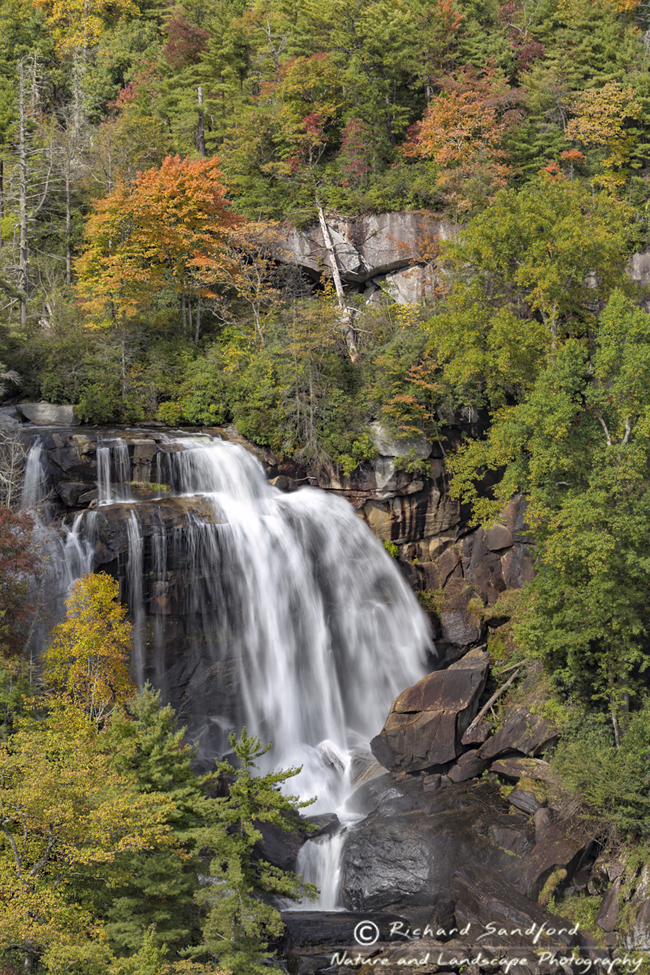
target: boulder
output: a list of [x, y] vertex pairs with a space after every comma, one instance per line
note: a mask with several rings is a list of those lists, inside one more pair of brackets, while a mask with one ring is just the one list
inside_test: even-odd
[[87, 493], [88, 483], [63, 481], [57, 485], [57, 493], [62, 502], [68, 507], [76, 507], [79, 503], [80, 497]]
[[516, 808], [524, 812], [528, 815], [532, 816], [542, 807], [533, 793], [522, 789], [515, 788], [508, 796], [508, 801]]
[[565, 821], [559, 821], [550, 826], [540, 840], [535, 846], [527, 860], [520, 882], [520, 890], [531, 899], [536, 900], [550, 875], [556, 870], [561, 869], [566, 871], [566, 880], [570, 881], [584, 856], [591, 846], [598, 827], [589, 823], [577, 813]]
[[607, 932], [613, 931], [616, 926], [618, 918], [618, 893], [622, 882], [618, 878], [604, 896], [596, 922], [601, 929]]
[[478, 647], [444, 671], [436, 671], [422, 678], [418, 683], [401, 693], [394, 701], [383, 729], [371, 742], [372, 753], [383, 766], [394, 771], [414, 771], [440, 765], [454, 760], [462, 752], [461, 737], [476, 713], [479, 699], [487, 680], [488, 654]]
[[481, 775], [487, 766], [487, 762], [477, 757], [476, 750], [471, 750], [461, 755], [457, 761], [447, 773], [449, 778], [453, 782], [462, 782]]
[[456, 906], [456, 918], [461, 930], [469, 924], [472, 943], [482, 935], [489, 935], [482, 941], [486, 946], [501, 945], [543, 950], [547, 946], [569, 946], [577, 943], [576, 935], [570, 933], [572, 926], [565, 918], [555, 917], [525, 898], [513, 884], [493, 871], [484, 872], [478, 864], [463, 864], [456, 872], [453, 881], [453, 889]]
[[399, 304], [414, 304], [423, 302], [435, 295], [438, 279], [435, 268], [431, 264], [421, 265], [415, 265], [404, 269], [391, 272], [381, 277], [373, 278], [369, 283], [373, 292], [369, 295], [371, 300], [376, 300], [382, 292], [388, 294], [391, 300]]
[[[333, 967], [332, 958], [350, 958], [355, 966], [354, 970], [358, 971], [361, 959], [374, 957], [389, 943], [391, 926], [398, 923], [408, 927], [408, 922], [400, 915], [374, 911], [369, 917], [366, 913], [311, 911], [282, 911], [284, 929], [281, 941], [273, 946], [286, 961], [289, 975], [310, 975], [317, 972], [337, 973], [350, 971], [350, 967]], [[378, 942], [365, 946], [361, 945], [355, 935], [358, 925], [363, 925], [375, 924], [379, 933]], [[374, 928], [366, 928], [372, 938]], [[363, 927], [358, 937], [363, 938]]]
[[557, 783], [558, 777], [548, 762], [539, 759], [514, 757], [506, 757], [493, 762], [490, 768], [492, 772], [517, 781], [522, 778], [528, 778], [549, 783]]
[[451, 783], [444, 788], [431, 791], [424, 790], [418, 778], [391, 776], [400, 793], [383, 802], [362, 822], [351, 829], [343, 852], [342, 873], [342, 891], [345, 903], [355, 910], [386, 909], [404, 911], [418, 905], [432, 905], [436, 897], [452, 897], [454, 873], [465, 865], [474, 864], [487, 876], [495, 872], [517, 888], [525, 866], [525, 859], [494, 842], [488, 828], [495, 823], [524, 833], [532, 844], [533, 830], [524, 817], [508, 812], [508, 805], [493, 782]]
[[0, 407], [0, 429], [6, 432], [18, 430], [24, 421], [23, 419], [15, 407]]
[[384, 457], [399, 457], [410, 455], [415, 459], [420, 460], [428, 458], [431, 453], [432, 445], [424, 436], [408, 437], [400, 437], [392, 433], [382, 424], [376, 421], [369, 424], [368, 430], [370, 439], [380, 455]]
[[519, 707], [508, 712], [503, 725], [496, 734], [486, 741], [479, 750], [479, 757], [490, 760], [500, 755], [512, 752], [517, 752], [530, 756], [537, 755], [549, 744], [557, 739], [557, 730], [546, 720], [537, 715], [532, 714], [526, 707]]
[[484, 625], [479, 613], [469, 608], [470, 603], [477, 598], [477, 592], [470, 584], [459, 578], [453, 577], [448, 581], [440, 606], [440, 616], [443, 639], [449, 643], [464, 646], [472, 645], [482, 638], [484, 630]]
[[466, 746], [473, 745], [479, 745], [485, 742], [494, 728], [491, 723], [482, 719], [466, 731], [461, 738], [461, 744]]
[[75, 414], [74, 407], [69, 405], [57, 405], [44, 402], [37, 403], [21, 403], [16, 406], [17, 412], [27, 421], [39, 426], [72, 426], [79, 425], [80, 421]]

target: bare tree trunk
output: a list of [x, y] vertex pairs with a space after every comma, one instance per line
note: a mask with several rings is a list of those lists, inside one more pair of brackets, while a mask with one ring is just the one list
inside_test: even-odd
[[206, 153], [205, 146], [205, 132], [204, 123], [203, 100], [203, 93], [202, 86], [198, 86], [197, 90], [198, 94], [198, 150], [201, 157], [205, 157]]
[[359, 355], [356, 342], [357, 334], [352, 324], [352, 312], [346, 303], [335, 250], [321, 204], [316, 200], [319, 220], [332, 271], [340, 312], [341, 327], [347, 343], [350, 360], [356, 365], [359, 361]]
[[66, 152], [65, 187], [65, 215], [66, 237], [66, 281], [69, 286], [72, 282], [71, 260], [72, 256], [71, 225], [71, 165], [69, 145], [66, 145]]
[[29, 293], [29, 265], [27, 213], [27, 187], [28, 173], [25, 116], [25, 101], [24, 60], [19, 63], [19, 143], [18, 147], [19, 163], [19, 264], [23, 296], [20, 300], [20, 323], [22, 328], [26, 328], [28, 311], [27, 304]]
[[199, 337], [200, 337], [201, 315], [201, 297], [199, 294], [197, 301], [196, 315], [195, 322], [196, 322], [195, 329], [195, 334], [194, 341], [195, 347], [198, 347]]
[[4, 217], [4, 160], [0, 157], [0, 250], [3, 246], [2, 225]]

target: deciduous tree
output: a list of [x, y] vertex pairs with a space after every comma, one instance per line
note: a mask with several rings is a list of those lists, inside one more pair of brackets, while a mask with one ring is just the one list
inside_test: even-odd
[[78, 262], [79, 286], [87, 310], [100, 314], [108, 312], [112, 317], [127, 316], [152, 304], [165, 292], [180, 298], [183, 315], [197, 344], [200, 337], [202, 301], [216, 296], [218, 284], [229, 268], [228, 246], [231, 230], [238, 221], [226, 202], [218, 161], [213, 158], [192, 161], [175, 156], [165, 158], [160, 168], [154, 167], [138, 175], [132, 185], [122, 184], [97, 204], [86, 228], [86, 248]]
[[127, 608], [119, 602], [119, 583], [103, 572], [79, 578], [73, 585], [67, 603], [66, 619], [54, 628], [50, 644], [45, 653], [43, 665], [44, 675], [54, 690], [65, 695], [95, 723], [103, 723], [116, 706], [123, 703], [134, 695], [135, 687], [129, 675], [130, 654], [132, 643], [132, 625], [126, 620]]

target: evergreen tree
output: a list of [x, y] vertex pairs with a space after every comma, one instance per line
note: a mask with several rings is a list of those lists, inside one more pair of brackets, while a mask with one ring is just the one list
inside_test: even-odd
[[139, 791], [145, 794], [166, 796], [173, 804], [168, 819], [176, 844], [174, 848], [162, 847], [124, 856], [122, 864], [127, 880], [111, 889], [109, 902], [105, 907], [106, 929], [114, 949], [119, 953], [138, 951], [144, 945], [147, 932], [148, 942], [168, 948], [174, 956], [199, 934], [198, 911], [193, 899], [198, 884], [197, 877], [201, 867], [196, 855], [196, 841], [200, 828], [205, 826], [214, 803], [204, 795], [205, 778], [196, 777], [192, 769], [193, 749], [183, 743], [184, 729], [177, 729], [175, 713], [171, 706], [162, 707], [159, 693], [147, 683], [133, 701], [117, 711], [101, 737], [102, 747], [113, 756], [113, 764], [118, 772], [134, 776]]
[[271, 957], [267, 943], [282, 932], [283, 926], [280, 913], [270, 902], [275, 895], [295, 900], [316, 895], [315, 885], [304, 883], [301, 877], [254, 857], [254, 847], [263, 839], [257, 823], [269, 823], [287, 832], [295, 830], [295, 820], [290, 814], [316, 800], [300, 801], [296, 796], [287, 796], [280, 791], [281, 785], [300, 771], [296, 767], [255, 776], [259, 760], [270, 750], [271, 744], [265, 746], [244, 728], [239, 740], [231, 734], [230, 742], [240, 764], [239, 769], [227, 762], [218, 763], [217, 772], [234, 778], [228, 796], [215, 800], [216, 822], [205, 834], [204, 843], [214, 854], [210, 867], [210, 882], [199, 891], [196, 899], [209, 910], [204, 930], [204, 945], [211, 955], [240, 975], [264, 975], [268, 970], [265, 961]]

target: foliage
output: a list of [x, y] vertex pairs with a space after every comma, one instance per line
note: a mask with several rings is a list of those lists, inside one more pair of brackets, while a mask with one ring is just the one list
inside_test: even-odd
[[19, 655], [24, 648], [28, 632], [28, 625], [33, 616], [34, 608], [30, 600], [31, 585], [39, 571], [40, 567], [33, 536], [33, 518], [26, 512], [15, 513], [8, 508], [0, 507], [0, 651], [3, 656]]
[[130, 655], [132, 640], [130, 623], [126, 620], [127, 608], [119, 602], [119, 584], [104, 572], [81, 577], [73, 584], [67, 603], [66, 619], [54, 628], [50, 643], [44, 655], [44, 673], [51, 687], [58, 693], [66, 696], [94, 722], [100, 724], [104, 722], [115, 707], [133, 696], [135, 688], [129, 674]]
[[230, 742], [238, 761], [238, 769], [226, 761], [217, 764], [217, 772], [232, 778], [228, 796], [215, 800], [215, 827], [205, 832], [204, 842], [214, 855], [210, 865], [210, 882], [197, 894], [197, 900], [208, 909], [204, 930], [204, 942], [211, 955], [241, 975], [263, 975], [267, 968], [265, 960], [271, 957], [268, 941], [281, 933], [283, 927], [280, 914], [269, 901], [269, 895], [277, 895], [295, 900], [315, 896], [314, 885], [302, 883], [302, 878], [253, 857], [255, 845], [263, 839], [257, 824], [265, 822], [290, 833], [296, 827], [291, 814], [315, 800], [301, 801], [280, 791], [280, 786], [300, 770], [295, 768], [256, 775], [259, 760], [269, 751], [271, 745], [264, 746], [244, 728], [238, 741], [232, 734]]
[[206, 779], [194, 774], [192, 766], [195, 750], [183, 743], [184, 729], [178, 729], [173, 708], [161, 704], [160, 693], [147, 684], [133, 700], [115, 710], [97, 742], [101, 750], [112, 758], [115, 771], [132, 778], [140, 795], [166, 796], [172, 802], [167, 819], [175, 844], [174, 849], [163, 843], [145, 852], [131, 852], [115, 858], [125, 878], [114, 883], [101, 899], [100, 906], [111, 948], [121, 954], [126, 951], [171, 953], [173, 957], [200, 936], [198, 912], [194, 900], [201, 864], [197, 858], [196, 842], [200, 829], [205, 827], [213, 810], [213, 801], [205, 798]]
[[114, 771], [109, 757], [100, 753], [93, 725], [78, 708], [57, 703], [47, 718], [22, 727], [0, 749], [0, 829], [4, 837], [0, 851], [0, 900], [4, 905], [0, 918], [0, 948], [18, 947], [28, 960], [44, 953], [66, 951], [69, 963], [89, 952], [106, 961], [105, 939], [100, 925], [77, 896], [79, 874], [90, 869], [94, 876], [109, 880], [118, 853], [134, 851], [165, 841], [169, 831], [165, 821], [170, 802], [162, 796], [138, 796], [131, 779]]
[[[537, 575], [531, 586], [515, 635], [527, 651], [544, 659], [557, 687], [606, 704], [617, 736], [628, 696], [635, 691], [646, 667], [649, 630], [644, 584], [648, 569], [643, 527], [650, 516], [649, 502], [650, 315], [635, 309], [621, 292], [615, 292], [589, 343], [570, 337], [550, 355], [524, 402], [500, 409], [484, 441], [470, 441], [452, 465], [457, 474], [455, 492], [473, 499], [482, 519], [499, 510], [508, 498], [521, 491], [529, 497], [528, 519], [538, 540]], [[503, 477], [494, 490], [494, 500], [477, 498], [475, 483], [487, 470], [504, 469]]]
[[647, 771], [647, 754], [650, 747], [650, 702], [645, 697], [642, 708], [627, 717], [625, 731], [618, 749], [611, 733], [605, 726], [594, 721], [584, 723], [564, 737], [553, 758], [553, 765], [561, 775], [565, 788], [582, 799], [597, 814], [610, 830], [616, 830], [617, 838], [646, 841], [650, 831], [650, 782]]
[[444, 257], [451, 281], [446, 311], [430, 320], [431, 337], [446, 380], [457, 402], [476, 408], [501, 406], [509, 395], [520, 399], [532, 385], [549, 352], [568, 336], [585, 336], [593, 326], [594, 311], [616, 286], [624, 286], [629, 214], [624, 205], [606, 193], [594, 194], [584, 183], [541, 174], [518, 192], [511, 189], [500, 192], [493, 203], [474, 219], [459, 243], [449, 246]]
[[121, 184], [98, 203], [86, 229], [87, 247], [78, 264], [81, 292], [88, 310], [115, 320], [149, 306], [163, 290], [168, 289], [184, 302], [196, 299], [196, 343], [200, 332], [200, 299], [216, 297], [215, 283], [227, 268], [226, 246], [234, 218], [228, 211], [216, 158], [192, 161], [175, 156], [164, 159], [159, 169], [152, 168], [138, 175], [132, 185]]
[[470, 66], [455, 78], [446, 78], [442, 84], [442, 91], [429, 105], [422, 121], [416, 128], [412, 141], [405, 146], [404, 153], [432, 159], [439, 167], [438, 185], [443, 192], [448, 205], [458, 214], [492, 197], [496, 190], [506, 185], [509, 169], [503, 144], [504, 136], [520, 117], [517, 107], [522, 101], [521, 92], [510, 90], [491, 64], [481, 74]]

